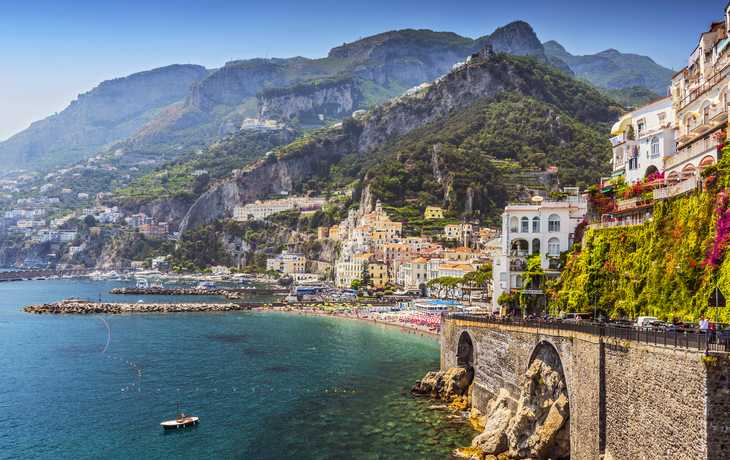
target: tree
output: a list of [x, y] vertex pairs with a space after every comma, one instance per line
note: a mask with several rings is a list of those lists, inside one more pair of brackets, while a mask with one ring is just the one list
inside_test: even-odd
[[362, 270], [361, 274], [362, 286], [366, 286], [370, 285], [371, 279], [369, 272], [369, 264], [368, 260], [364, 260], [362, 264]]
[[87, 228], [93, 227], [97, 225], [97, 221], [93, 215], [87, 215], [83, 220], [83, 222]]
[[354, 290], [358, 290], [359, 289], [361, 285], [361, 281], [358, 279], [356, 279], [351, 282], [350, 288]]
[[208, 274], [212, 273], [212, 268], [210, 267], [206, 267], [203, 271], [203, 273]]

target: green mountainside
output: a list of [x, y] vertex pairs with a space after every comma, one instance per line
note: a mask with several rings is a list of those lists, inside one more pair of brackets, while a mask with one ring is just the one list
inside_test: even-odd
[[625, 54], [611, 48], [593, 55], [575, 56], [566, 51], [564, 47], [554, 41], [549, 41], [544, 43], [545, 54], [559, 58], [571, 67], [576, 76], [584, 78], [594, 85], [605, 88], [616, 89], [638, 85], [646, 87], [657, 94], [664, 95], [672, 77], [675, 72], [657, 64], [650, 57], [633, 54]]
[[654, 101], [661, 99], [660, 96], [644, 86], [634, 86], [615, 89], [604, 88], [591, 85], [597, 91], [601, 94], [610, 98], [628, 107], [640, 107]]
[[[304, 180], [316, 182], [321, 190], [336, 188], [360, 179], [359, 190], [370, 183], [372, 195], [395, 207], [443, 204], [457, 212], [471, 212], [495, 218], [507, 198], [504, 176], [498, 160], [510, 160], [522, 169], [539, 170], [549, 166], [558, 166], [560, 185], [587, 187], [609, 172], [608, 162], [611, 152], [608, 136], [609, 126], [623, 110], [621, 106], [582, 83], [576, 81], [554, 68], [529, 57], [510, 56], [501, 53], [485, 61], [474, 60], [466, 67], [453, 72], [442, 81], [426, 91], [435, 93], [448, 91], [460, 85], [465, 74], [473, 75], [478, 71], [488, 71], [492, 79], [499, 81], [505, 89], [440, 117], [401, 136], [388, 138], [381, 146], [361, 154], [350, 154], [353, 137], [361, 136], [365, 125], [376, 123], [385, 131], [390, 131], [389, 125], [399, 122], [388, 108], [379, 107], [367, 115], [362, 121], [348, 118], [343, 125], [344, 136], [328, 137], [318, 131], [279, 150], [279, 158], [305, 158], [329, 143], [345, 157], [327, 155], [327, 167], [312, 171]], [[410, 113], [427, 113], [436, 109], [437, 100], [415, 97], [398, 102]]]

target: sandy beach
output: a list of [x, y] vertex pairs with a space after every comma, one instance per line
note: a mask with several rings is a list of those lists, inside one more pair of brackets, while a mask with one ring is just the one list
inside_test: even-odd
[[382, 325], [399, 328], [403, 333], [418, 334], [435, 339], [440, 343], [440, 334], [434, 331], [430, 331], [428, 326], [424, 326], [407, 323], [397, 322], [392, 322], [375, 319], [368, 315], [368, 319], [356, 315], [343, 313], [339, 314], [329, 314], [317, 311], [307, 310], [302, 310], [286, 307], [270, 307], [272, 308], [259, 307], [252, 310], [267, 312], [286, 314], [292, 314], [316, 316], [338, 318], [366, 322], [375, 325]]

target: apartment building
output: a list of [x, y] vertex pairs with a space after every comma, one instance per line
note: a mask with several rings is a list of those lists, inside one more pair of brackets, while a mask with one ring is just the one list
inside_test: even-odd
[[655, 174], [662, 173], [665, 167], [665, 159], [672, 157], [676, 154], [674, 138], [674, 129], [676, 125], [675, 113], [672, 107], [672, 101], [671, 97], [665, 97], [626, 114], [611, 128], [614, 135], [610, 140], [612, 145], [612, 177], [623, 176], [626, 183], [633, 184]]
[[689, 56], [687, 66], [672, 77], [671, 90], [672, 107], [675, 111], [678, 124], [675, 136], [677, 153], [665, 162], [665, 176], [669, 184], [683, 183], [689, 189], [696, 187], [698, 174], [705, 168], [719, 161], [716, 134], [727, 127], [729, 97], [728, 76], [730, 69], [730, 58], [727, 51], [730, 46], [730, 4], [725, 7], [723, 21], [712, 23], [709, 30], [701, 35], [697, 46]]
[[[519, 292], [522, 288], [521, 274], [526, 270], [527, 259], [534, 254], [540, 254], [540, 264], [549, 279], [557, 279], [562, 268], [557, 260], [562, 252], [567, 250], [573, 245], [573, 236], [576, 226], [583, 221], [587, 211], [587, 201], [577, 193], [579, 188], [564, 188], [568, 199], [559, 202], [547, 201], [532, 203], [511, 204], [506, 207], [502, 215], [502, 254], [495, 255], [493, 266], [493, 307], [498, 308], [497, 298], [504, 292]], [[535, 292], [537, 296], [542, 292]]]

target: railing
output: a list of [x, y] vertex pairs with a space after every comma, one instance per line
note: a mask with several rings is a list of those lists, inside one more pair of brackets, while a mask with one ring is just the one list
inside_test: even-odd
[[650, 201], [650, 199], [643, 197], [636, 197], [628, 199], [622, 200], [617, 203], [617, 209], [622, 210], [635, 207], [646, 202]]
[[528, 251], [516, 250], [511, 250], [510, 252], [510, 256], [515, 257], [525, 257], [528, 255]]
[[730, 342], [721, 336], [721, 340], [716, 340], [714, 332], [709, 334], [690, 329], [684, 331], [670, 332], [630, 326], [626, 327], [613, 326], [594, 322], [571, 322], [511, 319], [495, 317], [491, 315], [480, 315], [468, 313], [442, 313], [442, 320], [460, 320], [486, 324], [515, 326], [539, 330], [555, 330], [579, 332], [616, 340], [623, 344], [627, 342], [643, 343], [658, 346], [718, 351], [730, 351]]
[[682, 99], [680, 101], [678, 109], [682, 108], [688, 104], [696, 100], [702, 95], [709, 90], [715, 85], [723, 80], [723, 72], [727, 66], [726, 67], [707, 78], [703, 84]]
[[680, 164], [695, 157], [700, 155], [716, 146], [715, 142], [708, 138], [694, 143], [689, 147], [680, 149], [676, 155], [667, 158], [665, 162], [665, 170]]
[[651, 218], [641, 217], [630, 217], [625, 219], [598, 223], [589, 224], [588, 227], [590, 229], [602, 229], [626, 226], [640, 225], [649, 220]]
[[664, 199], [686, 193], [696, 188], [699, 182], [697, 177], [692, 177], [685, 181], [681, 182], [677, 185], [659, 189], [655, 189], [653, 192], [653, 198], [656, 200]]
[[511, 271], [524, 271], [527, 267], [527, 265], [523, 263], [518, 264], [514, 263], [511, 263], [510, 266], [509, 265]]

